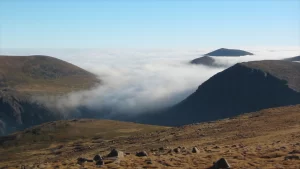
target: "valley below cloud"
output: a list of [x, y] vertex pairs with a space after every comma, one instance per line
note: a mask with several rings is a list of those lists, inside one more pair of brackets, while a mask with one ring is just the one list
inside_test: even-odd
[[154, 112], [172, 106], [183, 100], [195, 91], [199, 85], [217, 73], [237, 63], [242, 62], [258, 60], [278, 60], [299, 55], [299, 50], [295, 48], [276, 49], [262, 48], [247, 50], [255, 54], [253, 55], [238, 57], [214, 57], [216, 62], [226, 66], [221, 68], [190, 64], [189, 61], [195, 58], [200, 57], [211, 49], [205, 49], [201, 50], [193, 49], [180, 50], [176, 49], [152, 50], [141, 50], [83, 49], [36, 49], [32, 50], [28, 49], [12, 49], [2, 50], [0, 54], [21, 55], [36, 55], [38, 54], [52, 56], [74, 64], [97, 75], [101, 82], [101, 84], [89, 90], [85, 91], [74, 92], [63, 96], [43, 96], [35, 98], [49, 106], [56, 109], [67, 117], [72, 117], [82, 113], [79, 107], [83, 107], [97, 114], [116, 115], [120, 114], [127, 115], [137, 115], [135, 114]]

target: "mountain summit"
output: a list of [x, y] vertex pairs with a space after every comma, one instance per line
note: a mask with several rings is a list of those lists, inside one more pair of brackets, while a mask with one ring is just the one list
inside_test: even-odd
[[204, 55], [207, 56], [237, 56], [235, 57], [249, 55], [254, 55], [254, 54], [249, 52], [237, 49], [231, 49], [222, 48], [218, 49], [214, 51], [210, 52]]

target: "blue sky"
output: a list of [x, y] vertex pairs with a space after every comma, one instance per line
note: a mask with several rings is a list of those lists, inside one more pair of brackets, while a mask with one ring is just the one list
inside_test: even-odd
[[223, 47], [246, 46], [300, 46], [300, 0], [267, 0], [263, 1], [255, 0], [233, 0], [229, 1], [223, 0], [205, 0], [201, 1], [191, 0], [147, 0], [123, 0], [101, 0], [61, 0], [42, 1], [34, 0], [0, 0], [0, 48], [166, 48]]

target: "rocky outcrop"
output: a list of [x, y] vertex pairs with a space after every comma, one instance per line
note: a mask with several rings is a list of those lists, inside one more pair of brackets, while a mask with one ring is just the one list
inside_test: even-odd
[[51, 121], [63, 118], [60, 115], [53, 112], [49, 109], [43, 105], [38, 103], [31, 100], [30, 96], [22, 94], [16, 91], [9, 89], [2, 89], [0, 92], [0, 130], [3, 135], [22, 129], [35, 125], [50, 121]]

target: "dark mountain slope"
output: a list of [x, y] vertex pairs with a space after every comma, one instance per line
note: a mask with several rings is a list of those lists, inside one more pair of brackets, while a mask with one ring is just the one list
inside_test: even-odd
[[143, 120], [144, 122], [152, 124], [159, 124], [175, 126], [197, 122], [213, 120], [230, 117], [244, 113], [255, 111], [267, 108], [298, 104], [300, 103], [300, 64], [286, 61], [253, 61], [255, 62], [239, 63], [215, 75], [205, 82], [191, 95], [180, 103], [171, 108], [165, 112], [148, 117]]
[[197, 58], [189, 62], [192, 64], [203, 65], [213, 67], [226, 67], [226, 65], [216, 63], [215, 59], [209, 56], [204, 56]]
[[16, 91], [10, 90], [0, 90], [0, 120], [2, 125], [0, 125], [0, 134], [4, 135], [12, 132], [18, 130], [42, 123], [55, 120], [62, 119], [62, 116], [58, 113], [56, 113], [38, 102], [34, 102], [28, 95], [22, 94]]
[[204, 65], [211, 66], [214, 64], [215, 60], [211, 57], [207, 56], [202, 56], [204, 57], [197, 58], [191, 61], [190, 63], [195, 64], [200, 64]]
[[284, 60], [289, 61], [300, 61], [300, 56], [295, 56], [297, 57], [293, 57], [284, 59]]
[[235, 49], [231, 49], [221, 48], [219, 49], [218, 49], [209, 53], [205, 54], [205, 56], [239, 56], [252, 55], [254, 54], [246, 51]]

